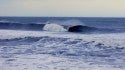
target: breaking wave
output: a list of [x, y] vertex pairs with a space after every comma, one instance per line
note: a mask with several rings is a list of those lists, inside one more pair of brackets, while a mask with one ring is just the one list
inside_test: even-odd
[[43, 30], [50, 31], [63, 32], [67, 31], [64, 27], [58, 24], [46, 24], [43, 28]]
[[75, 21], [71, 20], [73, 21], [68, 21], [60, 23], [58, 22], [47, 22], [43, 24], [30, 23], [26, 24], [25, 22], [25, 24], [13, 22], [0, 22], [0, 29], [9, 29], [24, 30], [35, 30], [44, 31], [42, 30], [49, 31], [62, 32], [66, 32], [66, 31], [70, 32], [85, 33], [105, 33], [109, 32], [107, 33], [112, 32], [116, 32], [116, 30], [112, 29], [108, 29], [100, 28], [92, 27], [88, 26], [83, 23], [79, 22], [81, 21], [77, 21], [73, 20]]

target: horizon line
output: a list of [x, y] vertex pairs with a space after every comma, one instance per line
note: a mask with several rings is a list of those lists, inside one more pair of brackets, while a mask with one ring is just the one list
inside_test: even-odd
[[125, 17], [120, 16], [122, 17], [119, 17], [115, 16], [117, 17], [105, 16], [0, 16], [1, 17], [51, 17], [49, 18], [53, 17], [57, 18], [56, 17], [62, 18], [60, 17], [64, 18], [62, 17], [67, 18], [125, 18]]

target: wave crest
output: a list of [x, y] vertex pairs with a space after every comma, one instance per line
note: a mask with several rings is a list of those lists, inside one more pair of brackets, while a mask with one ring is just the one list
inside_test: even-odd
[[56, 24], [51, 24], [53, 23], [49, 24], [46, 24], [43, 28], [43, 30], [48, 31], [54, 31], [59, 32], [63, 32], [67, 31], [63, 26]]

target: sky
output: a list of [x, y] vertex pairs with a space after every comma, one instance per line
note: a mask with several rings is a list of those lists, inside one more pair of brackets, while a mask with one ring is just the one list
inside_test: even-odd
[[0, 0], [0, 16], [41, 16], [50, 17], [48, 16], [53, 17], [125, 17], [125, 0]]

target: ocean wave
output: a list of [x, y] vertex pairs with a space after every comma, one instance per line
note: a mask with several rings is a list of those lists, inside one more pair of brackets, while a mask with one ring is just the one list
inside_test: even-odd
[[58, 22], [56, 22], [52, 21], [54, 22], [50, 21], [52, 22], [49, 21], [43, 24], [42, 22], [42, 24], [38, 23], [40, 24], [33, 23], [29, 23], [25, 24], [27, 23], [22, 23], [8, 22], [0, 22], [0, 29], [8, 29], [23, 30], [31, 30], [44, 31], [42, 30], [50, 31], [66, 32], [65, 31], [71, 32], [84, 33], [113, 33], [120, 32], [115, 30], [116, 29], [99, 28], [87, 26], [86, 24], [79, 22], [81, 21], [77, 21], [73, 20], [75, 21], [71, 20], [73, 21], [66, 21], [62, 23]]
[[[2, 68], [2, 70], [17, 70], [19, 69], [24, 70], [28, 69], [29, 70], [36, 69], [42, 70], [40, 69], [47, 70], [84, 70], [82, 69], [89, 70], [95, 69], [104, 70], [110, 69], [117, 70], [124, 70], [125, 68], [125, 35], [124, 30], [123, 28], [123, 33], [120, 33], [120, 29], [118, 32], [116, 28], [110, 29], [110, 26], [109, 27], [108, 25], [109, 29], [102, 26], [106, 26], [105, 23], [105, 19], [103, 23], [101, 18], [101, 20], [101, 22], [98, 22], [101, 26], [103, 28], [94, 27], [89, 25], [89, 24], [90, 20], [82, 19], [80, 20], [82, 21], [76, 20], [69, 20], [70, 18], [66, 21], [58, 19], [64, 19], [62, 18], [57, 19], [60, 21], [50, 21], [50, 18], [43, 19], [39, 18], [39, 20], [37, 21], [33, 21], [37, 19], [35, 16], [34, 20], [25, 18], [13, 18], [14, 21], [19, 21], [19, 22], [5, 21], [1, 21], [0, 24], [0, 68]], [[111, 22], [111, 24], [109, 24], [106, 21], [106, 25], [107, 24], [113, 26], [115, 22]], [[100, 21], [100, 19], [91, 19], [95, 21]], [[37, 23], [39, 21], [43, 21], [45, 23]], [[97, 22], [91, 21], [92, 25]], [[85, 21], [89, 21], [88, 23], [82, 23]], [[26, 21], [27, 23], [20, 22], [21, 21]], [[29, 23], [30, 21], [33, 22], [37, 22], [36, 23]]]

